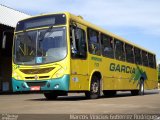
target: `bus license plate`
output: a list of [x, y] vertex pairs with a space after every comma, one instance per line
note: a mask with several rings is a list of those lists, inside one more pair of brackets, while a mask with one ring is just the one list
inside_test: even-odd
[[32, 91], [39, 91], [40, 90], [40, 86], [33, 86], [29, 89]]

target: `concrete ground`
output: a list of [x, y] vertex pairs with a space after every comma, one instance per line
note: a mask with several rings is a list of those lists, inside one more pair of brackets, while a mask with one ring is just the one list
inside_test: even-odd
[[85, 98], [84, 94], [69, 94], [69, 96], [64, 97], [60, 97], [56, 100], [49, 101], [44, 98], [43, 94], [28, 94], [8, 95], [0, 95], [0, 113], [7, 113], [28, 114], [106, 114], [111, 113], [132, 114], [137, 114], [141, 113], [146, 114], [144, 113], [150, 114], [154, 114], [159, 113], [160, 115], [160, 91], [156, 90], [152, 91], [145, 91], [145, 95], [143, 96], [131, 96], [130, 92], [118, 92], [118, 94], [114, 97], [102, 97], [99, 99], [89, 100]]

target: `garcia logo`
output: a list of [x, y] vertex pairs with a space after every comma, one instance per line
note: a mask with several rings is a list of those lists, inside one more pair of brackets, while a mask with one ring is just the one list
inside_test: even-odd
[[133, 67], [128, 66], [124, 65], [116, 64], [115, 63], [111, 63], [110, 66], [110, 71], [120, 72], [134, 74], [135, 72], [135, 68]]

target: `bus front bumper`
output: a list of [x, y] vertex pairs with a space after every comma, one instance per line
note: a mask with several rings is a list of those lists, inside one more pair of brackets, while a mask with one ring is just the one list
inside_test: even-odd
[[44, 80], [17, 80], [13, 78], [12, 79], [13, 92], [25, 92], [40, 91], [38, 92], [43, 91], [41, 92], [46, 91], [52, 91], [56, 90], [60, 91], [58, 90], [63, 91], [69, 91], [69, 82], [70, 78], [69, 75], [64, 75], [63, 77], [54, 79]]

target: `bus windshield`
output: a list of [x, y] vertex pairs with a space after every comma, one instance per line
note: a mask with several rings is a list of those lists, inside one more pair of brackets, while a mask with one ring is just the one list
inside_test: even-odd
[[64, 27], [58, 27], [54, 28], [47, 28], [49, 29], [36, 30], [19, 33], [16, 34], [14, 42], [14, 62], [17, 64], [29, 65], [38, 64], [42, 64], [49, 63], [62, 60], [63, 59], [64, 59], [67, 53], [66, 40], [66, 28]]

